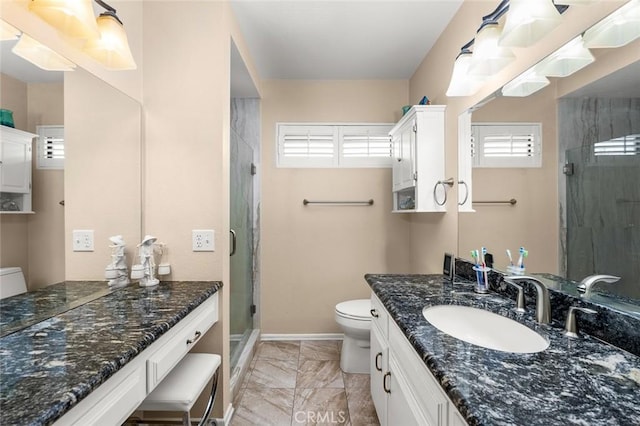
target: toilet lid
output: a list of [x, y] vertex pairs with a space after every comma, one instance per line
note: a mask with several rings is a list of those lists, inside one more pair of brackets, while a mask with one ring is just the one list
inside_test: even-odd
[[353, 300], [342, 302], [337, 304], [335, 308], [337, 313], [347, 316], [360, 318], [365, 319], [371, 319], [371, 299], [359, 299], [357, 300]]

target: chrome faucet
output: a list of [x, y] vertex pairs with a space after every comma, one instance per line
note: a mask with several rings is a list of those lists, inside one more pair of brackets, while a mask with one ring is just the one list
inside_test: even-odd
[[549, 292], [545, 285], [540, 281], [534, 277], [522, 275], [515, 275], [511, 276], [505, 276], [504, 280], [513, 286], [514, 281], [520, 281], [525, 280], [531, 282], [535, 287], [537, 292], [536, 309], [536, 318], [539, 323], [543, 324], [547, 324], [551, 322], [551, 308]]
[[586, 298], [590, 296], [593, 287], [599, 282], [614, 283], [620, 280], [620, 277], [609, 275], [592, 275], [583, 279], [577, 287], [577, 291], [585, 293], [582, 296]]
[[597, 311], [589, 308], [580, 307], [576, 306], [571, 306], [568, 312], [566, 317], [564, 334], [568, 337], [573, 338], [579, 338], [577, 327], [575, 313], [576, 311], [580, 311], [589, 314], [597, 314]]

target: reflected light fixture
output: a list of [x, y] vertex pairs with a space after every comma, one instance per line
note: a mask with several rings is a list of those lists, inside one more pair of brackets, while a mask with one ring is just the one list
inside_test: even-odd
[[17, 39], [20, 35], [21, 31], [4, 21], [0, 19], [0, 41], [13, 40]]
[[455, 61], [449, 86], [445, 95], [449, 97], [466, 96], [470, 96], [476, 93], [481, 87], [485, 80], [484, 78], [470, 75], [468, 71], [472, 58], [472, 52], [467, 47], [473, 42], [470, 42], [467, 46], [463, 47]]
[[561, 15], [552, 0], [510, 0], [508, 13], [506, 17], [506, 21], [499, 42], [500, 46], [519, 47], [527, 47], [532, 45], [559, 25], [561, 21]]
[[469, 70], [470, 75], [488, 77], [497, 73], [515, 59], [515, 57], [510, 48], [501, 46], [498, 43], [502, 27], [496, 20], [488, 20], [483, 22], [475, 37], [474, 49]]
[[608, 16], [593, 26], [584, 33], [584, 43], [587, 48], [613, 48], [623, 46], [640, 37], [640, 0], [631, 0]]
[[29, 10], [37, 15], [62, 33], [70, 37], [87, 39], [98, 37], [99, 33], [94, 16], [92, 2], [91, 0], [29, 0]]
[[549, 80], [545, 77], [536, 73], [535, 69], [529, 69], [504, 86], [502, 90], [502, 95], [510, 97], [526, 97], [545, 87], [550, 84]]
[[116, 16], [116, 10], [100, 0], [95, 1], [106, 9], [96, 20], [100, 35], [101, 36], [89, 39], [83, 49], [86, 53], [109, 69], [116, 70], [131, 70], [136, 69], [136, 65], [129, 47], [128, 39], [121, 20]]
[[534, 67], [538, 74], [550, 77], [565, 77], [574, 73], [595, 61], [594, 57], [589, 50], [584, 45], [582, 36], [578, 36], [544, 59], [539, 64]]
[[75, 68], [75, 64], [60, 55], [49, 48], [23, 33], [20, 39], [12, 49], [12, 52], [42, 69], [49, 71], [71, 71]]

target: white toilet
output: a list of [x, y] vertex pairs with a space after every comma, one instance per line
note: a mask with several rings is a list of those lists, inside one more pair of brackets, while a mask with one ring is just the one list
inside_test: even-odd
[[335, 308], [335, 317], [336, 321], [341, 327], [344, 332], [344, 337], [341, 354], [340, 366], [342, 370], [347, 373], [356, 373], [369, 374], [370, 362], [370, 342], [371, 316], [371, 303], [370, 299], [359, 299], [338, 303]]
[[2, 299], [19, 294], [24, 293], [27, 291], [26, 283], [21, 268], [17, 267], [7, 267], [3, 268], [0, 268], [0, 299]]

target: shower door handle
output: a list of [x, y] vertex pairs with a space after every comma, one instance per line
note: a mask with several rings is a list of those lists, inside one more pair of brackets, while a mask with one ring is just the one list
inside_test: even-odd
[[236, 232], [232, 229], [230, 229], [231, 238], [231, 242], [232, 244], [231, 249], [230, 256], [233, 256], [236, 252], [236, 240], [237, 240], [236, 236]]

